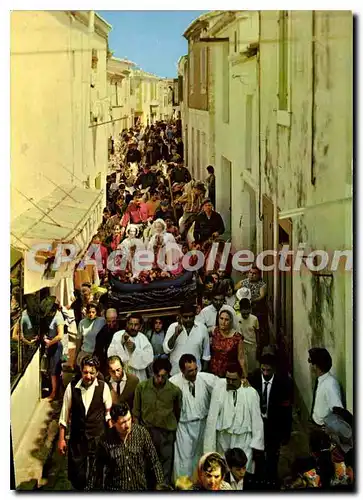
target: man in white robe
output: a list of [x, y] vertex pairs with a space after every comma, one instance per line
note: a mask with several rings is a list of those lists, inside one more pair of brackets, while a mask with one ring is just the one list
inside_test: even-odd
[[127, 372], [136, 375], [140, 381], [147, 380], [147, 374], [146, 369], [153, 361], [154, 356], [152, 346], [146, 336], [140, 332], [142, 321], [140, 317], [136, 314], [131, 314], [128, 319], [126, 330], [122, 330], [115, 333], [113, 337], [107, 352], [108, 357], [114, 356], [116, 355], [120, 357], [126, 368]]
[[235, 310], [230, 306], [225, 303], [225, 295], [223, 294], [221, 289], [217, 286], [214, 294], [212, 298], [212, 304], [203, 308], [200, 313], [196, 316], [195, 321], [198, 323], [205, 325], [208, 330], [208, 333], [211, 334], [217, 325], [217, 315], [224, 310], [228, 310], [232, 314], [233, 320], [233, 328], [238, 331], [239, 326], [238, 321]]
[[254, 457], [264, 451], [264, 439], [263, 422], [261, 417], [259, 396], [256, 390], [251, 387], [243, 387], [241, 383], [242, 377], [242, 369], [237, 365], [227, 367], [226, 379], [218, 379], [213, 390], [209, 412], [207, 420], [204, 441], [204, 453], [214, 451], [223, 454], [230, 448], [241, 448], [247, 456], [247, 469], [248, 473], [254, 473]]
[[198, 371], [197, 360], [192, 354], [185, 354], [180, 357], [179, 365], [181, 372], [171, 377], [170, 382], [180, 388], [182, 392], [182, 408], [176, 434], [174, 461], [174, 480], [181, 476], [192, 476], [203, 453], [203, 443], [206, 421], [209, 409], [212, 391], [215, 384], [218, 378], [211, 374]]

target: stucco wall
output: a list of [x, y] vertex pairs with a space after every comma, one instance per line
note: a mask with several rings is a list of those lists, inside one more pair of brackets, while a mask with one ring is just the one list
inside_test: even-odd
[[[289, 11], [289, 18], [289, 90], [289, 108], [290, 126], [281, 125], [278, 109], [278, 11], [263, 11], [262, 15], [261, 72], [261, 122], [262, 140], [263, 190], [284, 211], [304, 207], [316, 207], [306, 209], [303, 216], [292, 216], [293, 232], [293, 246], [296, 250], [299, 243], [304, 242], [308, 248], [330, 251], [341, 250], [350, 246], [349, 235], [351, 228], [351, 201], [338, 202], [348, 196], [352, 155], [352, 16], [347, 12], [315, 12], [315, 66], [313, 72], [312, 55], [312, 33], [313, 27], [311, 11]], [[294, 377], [305, 404], [309, 409], [312, 401], [311, 377], [307, 360], [307, 349], [313, 346], [325, 346], [332, 354], [335, 371], [349, 398], [352, 402], [351, 353], [345, 350], [351, 345], [352, 327], [346, 311], [351, 309], [350, 276], [340, 271], [333, 273], [333, 277], [317, 278], [304, 268], [293, 275], [293, 331]], [[314, 186], [311, 181], [312, 160], [314, 164], [313, 176], [316, 180]], [[315, 101], [314, 108], [315, 118], [312, 120], [313, 94]]]
[[40, 375], [39, 371], [40, 367], [40, 362], [39, 349], [33, 358], [15, 389], [11, 395], [11, 421], [12, 439], [14, 454], [16, 454], [18, 447], [25, 432], [36, 407], [40, 399]]
[[[99, 127], [95, 130], [90, 129], [90, 99], [98, 101], [97, 108], [101, 109], [107, 96], [106, 79], [106, 40], [95, 33], [89, 34], [88, 27], [63, 12], [31, 11], [13, 11], [11, 15], [11, 115], [12, 219], [31, 206], [17, 189], [36, 201], [50, 193], [55, 187], [45, 176], [49, 176], [55, 184], [73, 183], [80, 185], [90, 176], [92, 188], [99, 171], [107, 172], [107, 127]], [[98, 50], [98, 63], [97, 74], [94, 79], [95, 88], [91, 90], [91, 64], [92, 48]], [[107, 115], [107, 104], [100, 113], [99, 120]]]

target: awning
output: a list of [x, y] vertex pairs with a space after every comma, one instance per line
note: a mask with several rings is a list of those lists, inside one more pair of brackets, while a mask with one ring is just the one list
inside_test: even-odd
[[[102, 219], [103, 205], [103, 191], [82, 188], [71, 185], [64, 185], [58, 187], [49, 195], [37, 202], [35, 206], [17, 217], [11, 224], [11, 247], [23, 253], [24, 261], [24, 294], [32, 293], [44, 287], [55, 287], [63, 277], [72, 277], [75, 265], [85, 252]], [[31, 269], [30, 251], [36, 244], [51, 244], [55, 249], [58, 243], [75, 244], [77, 251], [74, 259], [71, 263], [62, 264], [58, 270], [44, 276], [44, 273]]]

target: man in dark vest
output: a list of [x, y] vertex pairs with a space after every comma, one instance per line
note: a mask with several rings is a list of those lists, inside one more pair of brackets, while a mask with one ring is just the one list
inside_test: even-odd
[[110, 389], [104, 381], [98, 379], [99, 363], [97, 357], [87, 356], [82, 359], [81, 366], [81, 380], [74, 379], [66, 388], [59, 423], [59, 434], [58, 449], [61, 454], [66, 454], [67, 445], [65, 439], [66, 428], [71, 424], [68, 454], [68, 477], [74, 488], [81, 491], [86, 487], [89, 473], [92, 469], [97, 445], [107, 426], [111, 427], [110, 412], [112, 404]]

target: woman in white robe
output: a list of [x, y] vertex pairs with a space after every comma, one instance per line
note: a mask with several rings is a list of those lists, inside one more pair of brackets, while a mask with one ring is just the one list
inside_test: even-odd
[[[156, 219], [152, 225], [150, 233], [152, 235], [150, 240], [148, 244], [148, 250], [155, 251], [155, 247], [158, 246], [162, 249], [166, 250], [165, 259], [166, 265], [174, 265], [179, 262], [181, 256], [181, 252], [177, 250], [178, 246], [176, 243], [174, 236], [166, 231], [167, 227], [165, 222], [161, 219]], [[167, 248], [173, 246], [169, 249]]]
[[[209, 412], [207, 420], [204, 441], [204, 452], [213, 451], [224, 454], [227, 449], [234, 448], [241, 448], [245, 453], [247, 457], [247, 471], [254, 474], [254, 466], [252, 454], [252, 449], [260, 450], [264, 450], [264, 434], [262, 417], [261, 417], [259, 396], [256, 390], [250, 386], [246, 387], [241, 386], [235, 391], [231, 390], [227, 391], [226, 379], [218, 379], [213, 390]], [[236, 396], [236, 403], [233, 401]]]
[[133, 271], [133, 276], [136, 276], [140, 273], [135, 270], [135, 266], [133, 260], [137, 252], [145, 250], [145, 246], [142, 240], [138, 238], [139, 230], [137, 226], [133, 224], [129, 224], [126, 231], [126, 238], [118, 245], [117, 250], [121, 250], [122, 254], [122, 257], [127, 259], [130, 263], [132, 267]]
[[203, 453], [203, 443], [206, 421], [209, 409], [212, 391], [216, 381], [218, 378], [211, 374], [203, 372], [198, 372], [195, 384], [195, 397], [191, 393], [188, 381], [181, 372], [171, 377], [169, 381], [181, 389], [182, 393], [182, 408], [176, 434], [174, 462], [174, 478], [185, 476], [191, 477], [197, 466], [199, 460]]

